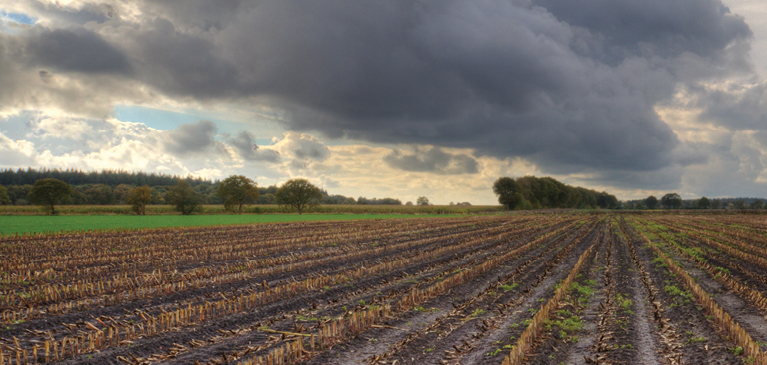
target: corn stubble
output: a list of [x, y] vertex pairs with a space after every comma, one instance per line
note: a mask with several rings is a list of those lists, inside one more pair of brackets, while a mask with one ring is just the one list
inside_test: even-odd
[[[532, 351], [544, 351], [540, 344], [551, 338], [544, 323], [554, 316], [571, 285], [600, 251], [607, 246], [605, 285], [608, 295], [597, 320], [610, 322], [612, 273], [627, 269], [615, 266], [609, 253], [615, 243], [604, 237], [604, 229], [589, 237], [595, 225], [611, 222], [610, 234], [628, 236], [628, 252], [650, 307], [664, 364], [681, 364], [683, 343], [650, 276], [650, 269], [637, 252], [637, 245], [646, 245], [711, 319], [710, 323], [726, 342], [743, 348], [743, 357], [755, 364], [767, 365], [767, 357], [754, 339], [671, 256], [682, 258], [748, 302], [755, 311], [767, 311], [763, 290], [767, 280], [745, 283], [740, 277], [708, 263], [706, 256], [716, 252], [739, 260], [730, 269], [746, 276], [761, 277], [747, 268], [752, 265], [767, 269], [767, 239], [763, 238], [767, 225], [748, 217], [625, 217], [570, 214], [520, 215], [375, 221], [296, 223], [227, 227], [174, 229], [118, 233], [112, 232], [5, 238], [0, 241], [0, 285], [0, 319], [7, 330], [0, 333], [0, 365], [51, 363], [108, 356], [127, 364], [144, 364], [194, 358], [197, 352], [231, 342], [238, 344], [218, 357], [203, 355], [192, 363], [266, 365], [299, 363], [321, 356], [340, 344], [350, 343], [371, 331], [401, 333], [402, 339], [393, 344], [389, 352], [372, 357], [368, 362], [383, 364], [425, 333], [402, 330], [398, 321], [416, 308], [430, 308], [433, 304], [448, 301], [461, 288], [480, 285], [475, 298], [468, 297], [450, 313], [483, 313], [478, 303], [491, 302], [500, 309], [477, 321], [455, 321], [460, 328], [464, 322], [479, 323], [483, 333], [468, 347], [459, 344], [443, 363], [465, 360], [486, 336], [508, 330], [496, 326], [502, 317], [519, 309], [522, 301], [515, 297], [507, 303], [487, 300], [504, 280], [513, 280], [521, 271], [508, 263], [529, 253], [532, 259], [518, 263], [527, 266], [555, 249], [553, 266], [546, 269], [545, 276], [562, 269], [559, 285], [531, 318], [504, 357], [494, 361], [505, 365], [529, 363]], [[201, 328], [215, 328], [220, 321], [245, 316], [255, 318], [239, 327], [220, 326], [215, 334], [197, 331]], [[299, 309], [258, 316], [262, 310], [293, 301]], [[187, 340], [162, 348], [152, 343], [161, 339], [172, 340], [177, 333]], [[436, 317], [425, 328], [436, 328], [452, 320], [451, 314]], [[328, 313], [308, 321], [298, 321], [298, 313]], [[597, 362], [605, 360], [598, 342], [591, 350]], [[541, 277], [524, 284], [532, 288], [546, 285]], [[142, 353], [131, 352], [136, 343], [149, 349]], [[349, 311], [345, 302], [361, 302]], [[564, 257], [571, 257], [569, 266], [561, 267]], [[564, 237], [572, 237], [569, 243], [560, 245]], [[674, 234], [676, 238], [649, 235]], [[170, 295], [180, 299], [165, 302]], [[128, 304], [131, 310], [116, 310]]]

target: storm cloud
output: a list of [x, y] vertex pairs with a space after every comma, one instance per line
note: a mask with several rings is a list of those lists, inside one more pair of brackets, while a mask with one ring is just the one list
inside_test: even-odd
[[65, 71], [117, 73], [130, 73], [130, 68], [126, 56], [103, 40], [98, 34], [80, 27], [69, 29], [44, 30], [28, 38], [27, 50], [31, 53], [32, 58], [42, 66], [49, 66]]
[[[328, 0], [316, 3], [296, 0], [226, 1], [105, 1], [96, 4], [86, 1], [68, 8], [38, 1], [21, 2], [17, 9], [51, 21], [0, 38], [1, 43], [23, 55], [31, 72], [43, 67], [56, 71], [109, 74], [130, 80], [124, 84], [139, 96], [145, 89], [172, 100], [197, 102], [262, 103], [284, 110], [283, 126], [296, 131], [321, 131], [325, 136], [388, 143], [438, 146], [411, 154], [393, 153], [384, 158], [387, 165], [404, 170], [453, 174], [477, 172], [477, 162], [469, 155], [450, 155], [438, 147], [473, 148], [475, 157], [524, 157], [552, 173], [566, 174], [584, 171], [625, 186], [635, 176], [650, 172], [662, 175], [663, 187], [681, 179], [673, 171], [705, 161], [705, 149], [688, 147], [654, 109], [681, 89], [702, 90], [701, 84], [751, 72], [747, 47], [753, 34], [742, 17], [730, 13], [720, 0], [590, 0], [578, 2], [563, 0], [477, 0], [413, 1]], [[212, 145], [215, 128], [202, 122], [170, 132], [166, 148], [175, 153], [193, 153]], [[290, 135], [276, 151], [296, 159], [323, 161], [329, 153], [325, 146], [298, 133]], [[227, 141], [246, 160], [276, 161], [276, 155], [263, 155], [250, 135], [240, 134]], [[708, 115], [722, 119], [733, 114], [732, 104], [743, 103], [755, 110], [763, 105], [763, 92], [752, 91], [759, 100], [718, 98], [723, 105], [709, 108]], [[749, 127], [764, 121], [760, 114], [735, 115]], [[125, 96], [111, 85], [92, 92]], [[0, 90], [12, 83], [0, 76]]]
[[384, 161], [390, 166], [394, 168], [406, 171], [423, 172], [429, 172], [443, 175], [462, 174], [473, 174], [478, 172], [478, 164], [475, 159], [465, 154], [454, 154], [448, 153], [439, 148], [432, 147], [427, 149], [416, 149], [413, 154], [406, 154], [396, 150], [384, 157]]
[[205, 120], [201, 120], [193, 124], [186, 124], [181, 126], [177, 129], [167, 133], [167, 137], [164, 144], [165, 149], [169, 152], [178, 155], [185, 155], [206, 152], [216, 144], [215, 137], [217, 131], [217, 127], [213, 122]]

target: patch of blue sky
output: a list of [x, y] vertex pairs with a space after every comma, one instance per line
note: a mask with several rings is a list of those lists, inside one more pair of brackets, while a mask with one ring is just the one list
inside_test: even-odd
[[29, 112], [25, 112], [18, 114], [9, 116], [5, 118], [0, 118], [0, 133], [13, 140], [24, 139], [25, 135], [29, 132], [29, 123], [31, 119], [35, 118], [34, 114]]
[[37, 19], [22, 13], [9, 13], [4, 10], [0, 10], [0, 18], [11, 21], [21, 24], [34, 25]]
[[251, 121], [238, 121], [227, 119], [221, 113], [209, 112], [198, 110], [167, 110], [131, 105], [117, 105], [114, 109], [114, 117], [121, 121], [144, 124], [151, 128], [159, 130], [173, 130], [185, 124], [193, 124], [203, 120], [208, 120], [215, 123], [218, 129], [218, 134], [222, 135], [227, 134], [234, 136], [241, 131], [247, 131], [255, 137], [257, 145], [273, 145], [271, 138], [281, 136], [284, 131], [276, 122], [270, 120], [258, 118]]

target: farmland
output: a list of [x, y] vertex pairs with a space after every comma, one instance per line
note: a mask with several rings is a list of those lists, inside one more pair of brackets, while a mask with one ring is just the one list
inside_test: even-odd
[[767, 364], [763, 348], [767, 343], [767, 222], [760, 216], [604, 215], [574, 213], [375, 220], [296, 222], [1, 238], [0, 243], [0, 321], [0, 365], [41, 363], [74, 364], [642, 364]]

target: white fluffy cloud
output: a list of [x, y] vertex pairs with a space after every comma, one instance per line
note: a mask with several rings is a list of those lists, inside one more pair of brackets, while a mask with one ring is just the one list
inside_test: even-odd
[[[216, 134], [216, 123], [204, 121], [185, 125], [171, 131], [154, 130], [139, 123], [130, 123], [112, 119], [97, 120], [26, 113], [16, 116], [14, 122], [0, 122], [0, 167], [55, 167], [94, 170], [115, 168], [184, 175], [191, 174], [217, 180], [232, 174], [244, 174], [256, 179], [262, 185], [278, 184], [294, 177], [305, 177], [333, 193], [356, 197], [391, 197], [413, 201], [419, 196], [428, 196], [432, 202], [468, 201], [478, 204], [491, 204], [496, 202], [491, 190], [492, 182], [500, 176], [545, 175], [544, 171], [532, 161], [521, 158], [500, 159], [490, 156], [478, 156], [473, 149], [454, 149], [431, 146], [405, 145], [386, 147], [361, 144], [326, 145], [319, 137], [306, 133], [288, 132], [274, 139], [272, 145], [255, 146], [253, 136], [244, 131], [235, 137]], [[698, 146], [708, 157], [705, 161], [671, 171], [662, 170], [649, 175], [631, 177], [636, 188], [623, 188], [600, 183], [600, 172], [579, 172], [553, 176], [565, 182], [613, 192], [626, 200], [683, 188], [687, 197], [727, 195], [734, 184], [747, 195], [757, 195], [767, 184], [767, 134], [761, 131], [743, 131], [732, 134], [722, 132], [713, 124], [707, 129], [694, 122], [701, 113], [681, 112], [669, 108], [659, 110], [661, 115], [675, 116], [681, 140], [699, 140]], [[64, 133], [59, 132], [67, 126], [73, 126]]]
[[282, 155], [296, 160], [303, 161], [321, 162], [326, 160], [331, 154], [329, 149], [317, 138], [311, 134], [294, 132], [286, 132], [282, 138], [275, 137], [273, 140], [277, 142], [271, 147]]

